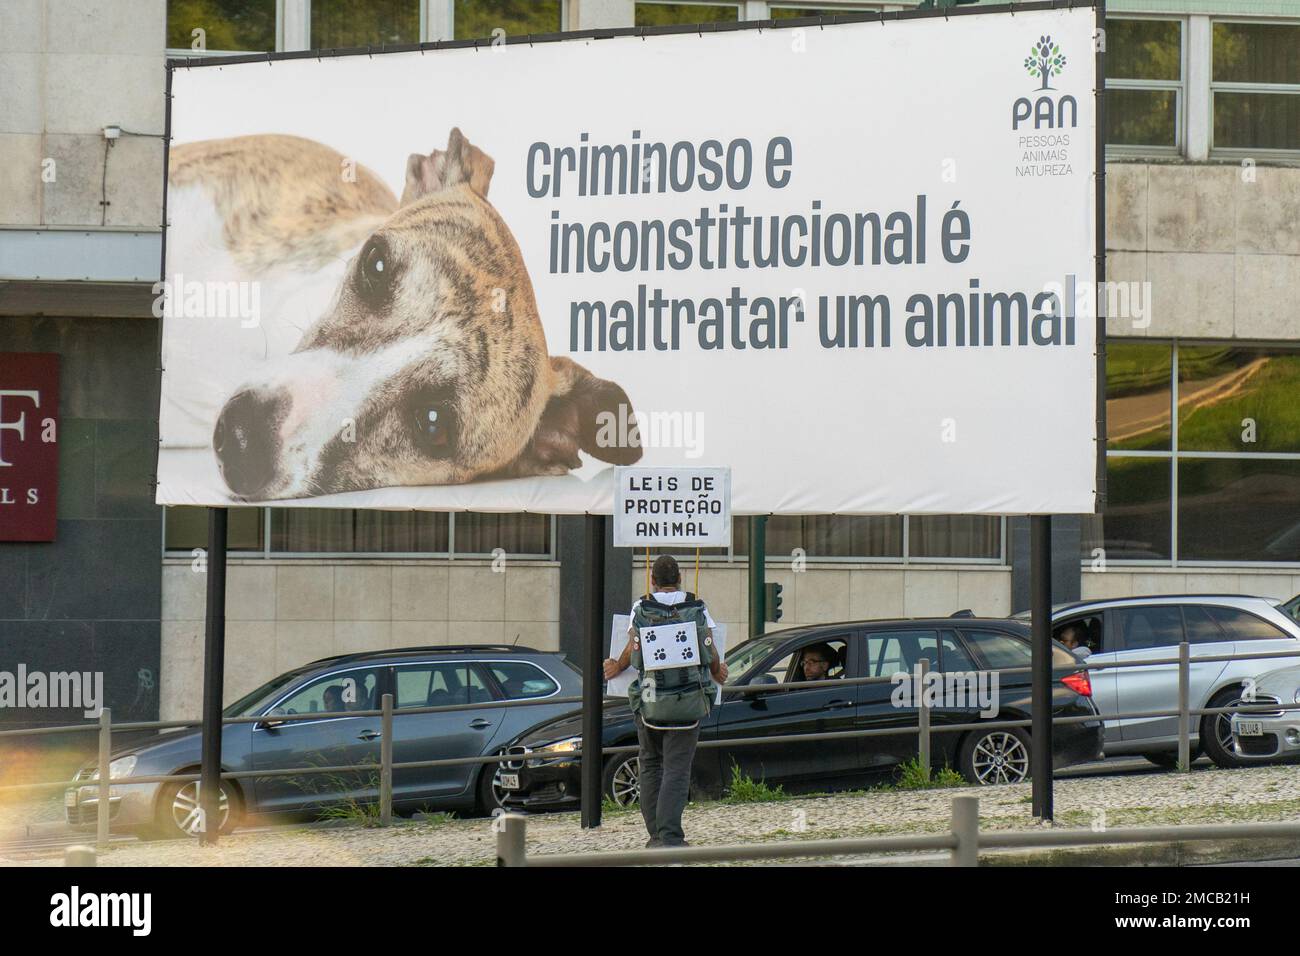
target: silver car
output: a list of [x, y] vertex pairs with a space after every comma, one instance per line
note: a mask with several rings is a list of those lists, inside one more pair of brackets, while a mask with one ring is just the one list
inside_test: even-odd
[[[1256, 763], [1300, 757], [1300, 709], [1284, 710], [1233, 714], [1231, 726], [1234, 755], [1243, 763]], [[1300, 664], [1270, 671], [1255, 678], [1253, 692], [1248, 698], [1258, 705], [1275, 704], [1285, 708], [1300, 703]]]
[[[1240, 701], [1243, 687], [1258, 674], [1278, 666], [1275, 661], [1246, 657], [1231, 661], [1198, 661], [1204, 657], [1300, 650], [1300, 624], [1269, 598], [1235, 595], [1165, 595], [1079, 602], [1057, 607], [1053, 614], [1053, 636], [1061, 641], [1069, 628], [1087, 650], [1089, 664], [1155, 659], [1169, 663], [1091, 671], [1093, 698], [1103, 715], [1176, 710], [1178, 697], [1178, 644], [1185, 640], [1190, 644], [1190, 705], [1192, 709], [1229, 706]], [[1177, 716], [1107, 719], [1104, 749], [1108, 755], [1139, 754], [1162, 766], [1173, 766], [1177, 758]], [[1242, 766], [1246, 761], [1234, 748], [1231, 717], [1207, 715], [1191, 723], [1192, 756], [1201, 750], [1219, 766]]]

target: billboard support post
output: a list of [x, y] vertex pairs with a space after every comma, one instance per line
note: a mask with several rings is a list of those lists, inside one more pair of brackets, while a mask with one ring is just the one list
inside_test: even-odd
[[765, 534], [767, 515], [754, 515], [749, 518], [749, 637], [760, 636], [764, 631], [766, 614], [765, 601]]
[[1031, 767], [1032, 781], [1032, 812], [1034, 817], [1046, 821], [1053, 820], [1052, 712], [1051, 575], [1051, 519], [1049, 515], [1032, 515], [1031, 520], [1031, 585], [1032, 645], [1031, 668], [1032, 686]]
[[584, 561], [586, 568], [585, 609], [583, 643], [583, 695], [580, 823], [583, 829], [601, 826], [602, 802], [603, 670], [605, 655], [605, 628], [603, 610], [605, 553], [605, 517], [588, 513], [584, 519]]
[[216, 845], [220, 828], [220, 770], [222, 735], [222, 710], [224, 663], [227, 544], [227, 509], [214, 507], [208, 509], [207, 594], [203, 683], [203, 708], [202, 719], [200, 801], [203, 824], [201, 844]]

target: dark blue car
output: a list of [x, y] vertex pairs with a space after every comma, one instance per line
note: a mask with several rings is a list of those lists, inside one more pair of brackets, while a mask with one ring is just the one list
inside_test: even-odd
[[[284, 673], [225, 709], [225, 716], [259, 716], [260, 721], [227, 725], [223, 731], [222, 768], [229, 772], [285, 769], [308, 766], [333, 767], [379, 763], [381, 719], [374, 716], [341, 716], [302, 721], [277, 721], [284, 715], [380, 709], [383, 693], [394, 694], [394, 763], [493, 755], [529, 727], [572, 711], [573, 704], [544, 702], [581, 696], [581, 675], [562, 655], [513, 646], [470, 645], [391, 650], [326, 658]], [[194, 730], [159, 734], [114, 750], [110, 770], [113, 829], [172, 836], [198, 833], [197, 783], [131, 783], [131, 777], [198, 772], [202, 735]], [[378, 770], [223, 779], [221, 801], [222, 828], [228, 830], [250, 816], [301, 814], [377, 801]], [[394, 770], [393, 804], [397, 813], [421, 809], [489, 812], [501, 803], [500, 765], [481, 764]], [[69, 823], [90, 826], [96, 820], [98, 795], [96, 766], [84, 766], [64, 798]], [[522, 707], [482, 707], [442, 713], [403, 713], [413, 708], [506, 701], [532, 700], [540, 703]]]

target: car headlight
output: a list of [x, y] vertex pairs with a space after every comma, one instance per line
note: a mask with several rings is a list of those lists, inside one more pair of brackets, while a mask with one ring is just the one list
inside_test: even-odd
[[[109, 765], [109, 776], [110, 780], [128, 777], [133, 773], [138, 759], [137, 755], [128, 755], [111, 761]], [[97, 770], [88, 778], [93, 781], [98, 781], [99, 775]]]
[[560, 740], [548, 745], [534, 749], [535, 753], [551, 754], [570, 753], [580, 751], [582, 743], [581, 737], [575, 736]]
[[1293, 702], [1299, 704], [1300, 704], [1300, 688], [1297, 688], [1293, 696]]

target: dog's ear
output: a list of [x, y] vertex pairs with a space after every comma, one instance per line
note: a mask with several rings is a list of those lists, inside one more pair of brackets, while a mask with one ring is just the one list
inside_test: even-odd
[[642, 453], [639, 434], [632, 428], [624, 428], [623, 423], [635, 422], [630, 401], [623, 388], [613, 382], [596, 377], [584, 368], [566, 357], [551, 357], [554, 390], [525, 454], [531, 466], [545, 473], [580, 467], [579, 449], [603, 461], [618, 465], [630, 465], [641, 459]]
[[452, 128], [446, 151], [434, 149], [429, 155], [413, 154], [408, 158], [405, 186], [400, 204], [405, 205], [431, 193], [466, 182], [475, 193], [486, 198], [494, 168], [494, 161], [466, 139], [458, 128]]

